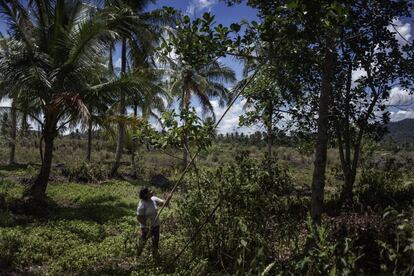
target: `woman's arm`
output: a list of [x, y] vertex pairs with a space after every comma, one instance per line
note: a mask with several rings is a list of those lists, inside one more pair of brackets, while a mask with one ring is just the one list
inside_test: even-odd
[[161, 199], [157, 197], [153, 196], [152, 199], [153, 200], [155, 201], [158, 207], [164, 206], [168, 206], [171, 196], [169, 195], [168, 195], [166, 200]]

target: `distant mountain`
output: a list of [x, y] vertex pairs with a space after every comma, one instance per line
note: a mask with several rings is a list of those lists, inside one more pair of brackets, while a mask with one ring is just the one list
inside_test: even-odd
[[394, 122], [390, 122], [387, 126], [389, 133], [383, 138], [386, 140], [391, 140], [398, 143], [414, 143], [414, 119], [405, 119], [403, 120]]

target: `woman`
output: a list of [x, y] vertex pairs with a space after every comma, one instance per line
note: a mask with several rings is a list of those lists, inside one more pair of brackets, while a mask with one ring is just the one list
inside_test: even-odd
[[140, 224], [141, 232], [141, 245], [140, 251], [142, 251], [146, 241], [150, 237], [152, 237], [153, 252], [153, 256], [156, 257], [158, 256], [159, 239], [160, 231], [160, 223], [159, 219], [157, 215], [157, 208], [162, 206], [168, 204], [169, 200], [169, 196], [166, 201], [154, 196], [153, 191], [146, 187], [142, 187], [139, 193], [140, 200], [137, 207], [137, 219]]

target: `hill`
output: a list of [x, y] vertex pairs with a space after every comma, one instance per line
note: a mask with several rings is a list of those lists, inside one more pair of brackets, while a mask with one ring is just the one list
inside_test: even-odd
[[398, 143], [414, 143], [414, 119], [405, 119], [403, 120], [394, 122], [390, 122], [387, 126], [389, 132], [385, 137], [386, 140], [390, 140], [394, 141]]

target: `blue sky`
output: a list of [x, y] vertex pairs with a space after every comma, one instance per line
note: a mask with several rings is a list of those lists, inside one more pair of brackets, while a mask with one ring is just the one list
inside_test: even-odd
[[[254, 9], [243, 4], [227, 7], [227, 5], [221, 1], [217, 0], [159, 0], [156, 4], [149, 7], [149, 9], [159, 8], [165, 6], [173, 7], [188, 15], [192, 18], [200, 17], [205, 12], [211, 12], [215, 17], [216, 24], [222, 24], [225, 26], [230, 26], [230, 24], [244, 20], [250, 21], [257, 20], [257, 11]], [[238, 125], [238, 118], [243, 112], [244, 99], [239, 99], [234, 105], [224, 118], [218, 129], [218, 131], [222, 133], [235, 131], [249, 133], [256, 131], [258, 127], [253, 127], [249, 128], [245, 127], [240, 128]], [[223, 63], [235, 70], [237, 78], [240, 80], [242, 76], [243, 65], [231, 57], [222, 58]], [[217, 100], [212, 99], [212, 104], [215, 109], [216, 118], [219, 118], [223, 113], [225, 109], [220, 107]], [[197, 101], [192, 101], [197, 111], [202, 112]], [[114, 62], [120, 63], [119, 54], [118, 52]]]
[[[167, 6], [172, 7], [193, 18], [200, 17], [205, 12], [211, 12], [215, 17], [216, 24], [222, 24], [225, 26], [230, 26], [230, 24], [239, 22], [242, 20], [252, 21], [253, 20], [257, 20], [256, 10], [243, 4], [228, 7], [224, 2], [217, 0], [158, 0], [155, 5], [151, 5], [147, 8], [150, 10]], [[242, 65], [230, 57], [228, 57], [223, 60], [225, 64], [233, 68], [236, 72], [238, 79], [241, 79], [242, 75]], [[120, 61], [120, 54], [118, 50], [114, 57], [114, 62]]]

